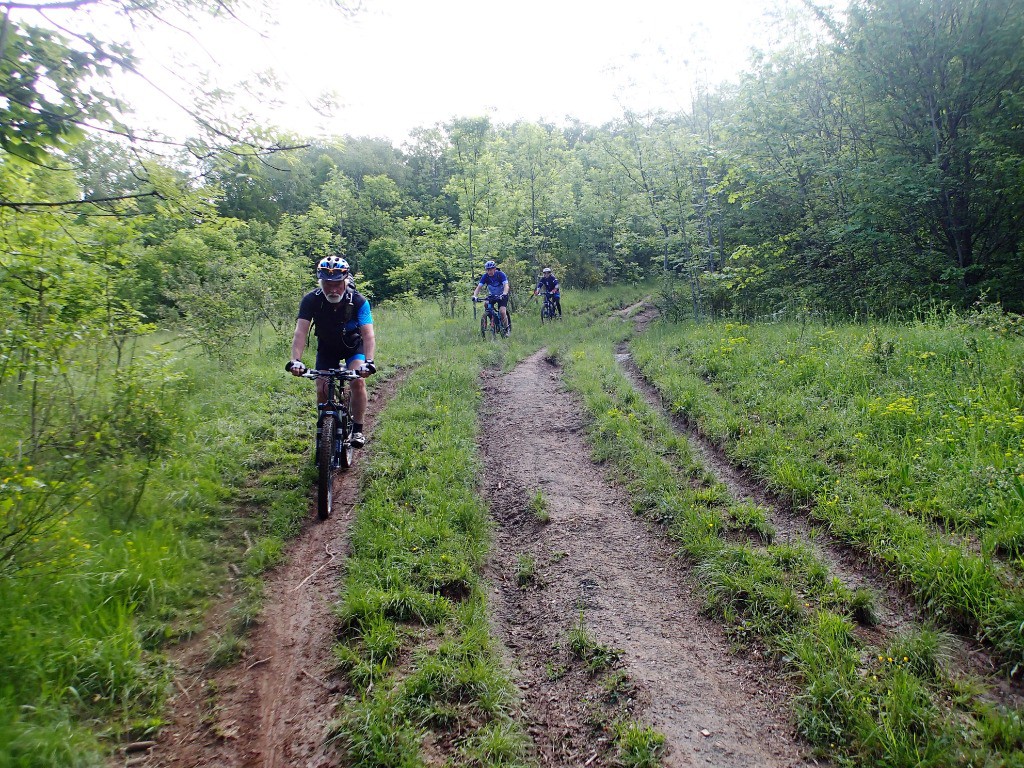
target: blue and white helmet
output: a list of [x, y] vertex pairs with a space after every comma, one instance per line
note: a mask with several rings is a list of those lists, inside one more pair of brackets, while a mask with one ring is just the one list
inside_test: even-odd
[[350, 269], [348, 262], [344, 259], [335, 255], [322, 258], [317, 267], [317, 276], [320, 281], [340, 281], [345, 280], [349, 277]]
[[496, 262], [492, 260], [488, 260], [485, 264], [484, 267], [485, 271], [487, 269], [495, 268], [497, 267]]

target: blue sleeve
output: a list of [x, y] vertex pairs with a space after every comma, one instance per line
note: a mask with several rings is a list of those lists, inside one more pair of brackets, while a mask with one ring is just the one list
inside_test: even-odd
[[478, 286], [482, 286], [485, 285], [485, 280], [486, 274], [480, 276], [478, 283]]
[[373, 322], [372, 315], [369, 301], [367, 299], [360, 308], [358, 313], [357, 324], [360, 326], [374, 323]]

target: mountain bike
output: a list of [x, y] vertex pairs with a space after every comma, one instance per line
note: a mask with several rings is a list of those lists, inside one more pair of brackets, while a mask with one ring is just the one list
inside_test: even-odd
[[354, 448], [351, 443], [353, 428], [351, 416], [351, 389], [345, 383], [359, 377], [358, 371], [346, 369], [329, 369], [325, 370], [307, 370], [301, 377], [313, 380], [324, 378], [328, 383], [327, 401], [318, 405], [318, 414], [315, 449], [318, 473], [317, 513], [319, 519], [326, 520], [331, 516], [333, 505], [333, 481], [335, 472], [339, 469], [346, 469], [352, 466], [354, 459]]
[[486, 339], [489, 331], [492, 339], [499, 335], [506, 337], [510, 335], [512, 327], [511, 311], [506, 307], [508, 322], [507, 328], [503, 329], [500, 312], [496, 298], [488, 296], [482, 298], [474, 297], [474, 320], [476, 316], [476, 310], [475, 303], [484, 301], [484, 311], [481, 317], [480, 329], [482, 338]]
[[553, 321], [556, 317], [556, 309], [553, 294], [549, 292], [543, 292], [543, 302], [540, 309], [540, 318], [542, 324]]

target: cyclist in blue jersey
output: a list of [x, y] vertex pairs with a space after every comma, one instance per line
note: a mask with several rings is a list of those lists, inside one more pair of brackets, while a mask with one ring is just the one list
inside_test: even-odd
[[486, 286], [488, 295], [499, 308], [502, 325], [502, 333], [507, 334], [509, 328], [507, 310], [508, 297], [510, 288], [507, 276], [504, 272], [498, 269], [494, 261], [490, 260], [485, 263], [485, 272], [480, 278], [473, 294], [473, 299], [477, 298], [479, 291]]
[[[315, 367], [318, 370], [337, 368], [344, 359], [346, 368], [358, 371], [363, 379], [377, 372], [374, 362], [375, 342], [372, 316], [368, 300], [354, 289], [348, 262], [338, 256], [329, 256], [319, 262], [317, 270], [319, 288], [306, 294], [301, 300], [291, 348], [291, 361], [289, 369], [293, 375], [300, 376], [307, 370], [301, 359], [311, 326], [315, 328], [318, 344]], [[366, 387], [361, 378], [351, 381], [353, 431], [351, 445], [361, 449], [364, 445], [363, 424], [367, 400]], [[317, 379], [318, 403], [327, 402], [327, 379]]]
[[562, 315], [562, 310], [560, 304], [560, 293], [559, 282], [549, 267], [545, 267], [542, 271], [542, 277], [538, 282], [534, 295], [538, 295], [543, 292], [550, 293], [552, 301], [560, 318]]

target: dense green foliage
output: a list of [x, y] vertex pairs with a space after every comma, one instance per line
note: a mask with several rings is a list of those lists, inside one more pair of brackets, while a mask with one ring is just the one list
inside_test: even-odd
[[[451, 310], [453, 297], [468, 289], [484, 258], [497, 258], [520, 290], [542, 264], [551, 264], [570, 288], [638, 278], [664, 270], [679, 279], [697, 314], [732, 312], [747, 316], [811, 309], [846, 315], [883, 315], [931, 300], [967, 306], [984, 295], [1017, 312], [1024, 306], [1021, 229], [1024, 218], [1024, 134], [1018, 117], [1024, 102], [1024, 66], [1018, 53], [1024, 21], [1013, 0], [855, 0], [841, 18], [802, 19], [819, 37], [757, 55], [739, 83], [701, 91], [684, 113], [625, 116], [604, 126], [530, 124], [494, 125], [487, 118], [458, 118], [418, 132], [401, 148], [369, 138], [314, 143], [289, 152], [197, 152], [178, 170], [160, 165], [96, 141], [75, 145], [81, 127], [60, 114], [103, 116], [109, 105], [86, 85], [108, 59], [66, 56], [57, 68], [58, 47], [76, 42], [23, 24], [11, 24], [6, 49], [11, 110], [18, 109], [17, 89], [43, 88], [15, 78], [32, 63], [58, 85], [67, 103], [36, 106], [53, 121], [13, 117], [0, 132], [10, 151], [1, 156], [0, 201], [57, 201], [140, 194], [157, 195], [114, 210], [119, 223], [96, 224], [79, 209], [56, 217], [90, 233], [61, 250], [102, 261], [121, 283], [114, 292], [150, 319], [185, 316], [202, 302], [224, 300], [215, 313], [218, 328], [245, 326], [255, 311], [276, 319], [275, 297], [245, 281], [287, 283], [326, 253], [342, 251], [363, 274], [362, 287], [378, 301], [410, 294], [435, 296]], [[7, 249], [36, 260], [44, 254], [20, 241]], [[96, 240], [116, 243], [118, 261], [99, 255]], [[35, 219], [18, 214], [18, 226], [41, 238]], [[45, 153], [46, 167], [23, 168], [17, 156], [39, 160]], [[185, 317], [202, 336], [210, 317]], [[233, 295], [244, 295], [249, 311], [231, 305]], [[32, 35], [46, 37], [46, 45], [25, 46]], [[107, 57], [130, 62], [123, 50]], [[185, 180], [198, 169], [199, 185]]]
[[[500, 260], [521, 306], [540, 266], [551, 265], [568, 290], [663, 277], [662, 306], [673, 319], [729, 314], [742, 319], [885, 316], [942, 307], [907, 329], [744, 325], [661, 329], [637, 343], [637, 356], [668, 398], [745, 464], [915, 589], [938, 621], [974, 633], [1012, 666], [1024, 660], [1018, 571], [1024, 546], [1020, 315], [1024, 307], [1024, 58], [1024, 17], [1016, 0], [854, 0], [841, 20], [818, 15], [821, 38], [759, 55], [737, 84], [701, 91], [684, 113], [624, 116], [604, 126], [494, 123], [465, 116], [419, 131], [401, 149], [368, 137], [306, 143], [263, 132], [242, 138], [214, 120], [180, 158], [153, 158], [115, 136], [129, 132], [98, 84], [114, 67], [131, 68], [131, 49], [64, 30], [0, 18], [0, 575], [0, 741], [19, 745], [1, 756], [11, 764], [87, 764], [94, 737], [72, 725], [85, 720], [118, 734], [144, 733], [155, 724], [164, 678], [151, 653], [167, 638], [189, 631], [213, 573], [201, 566], [226, 505], [238, 502], [244, 470], [267, 471], [266, 485], [247, 490], [263, 505], [257, 544], [246, 556], [248, 578], [273, 562], [297, 524], [293, 509], [305, 482], [273, 468], [295, 462], [293, 417], [309, 405], [277, 376], [298, 297], [312, 286], [312, 267], [325, 254], [343, 252], [381, 317], [416, 328], [381, 345], [381, 364], [422, 360], [435, 327], [420, 299], [434, 301], [449, 324], [468, 323], [464, 302], [485, 258]], [[712, 527], [770, 532], [755, 508], [697, 515]], [[126, 13], [231, 8], [233, 2], [124, 2]], [[845, 639], [849, 595], [814, 596], [842, 609], [818, 628]], [[729, 620], [748, 610], [723, 591], [713, 604]], [[240, 434], [234, 408], [239, 401], [256, 421]], [[838, 674], [854, 674], [853, 645], [845, 644]], [[763, 576], [784, 594], [796, 576]], [[835, 732], [837, 720], [806, 726], [809, 733]], [[268, 437], [261, 454], [246, 443], [246, 435]], [[516, 353], [540, 343], [527, 328]], [[623, 432], [605, 450], [624, 450]], [[900, 677], [915, 702], [920, 688]], [[798, 646], [792, 655], [816, 665]]]

